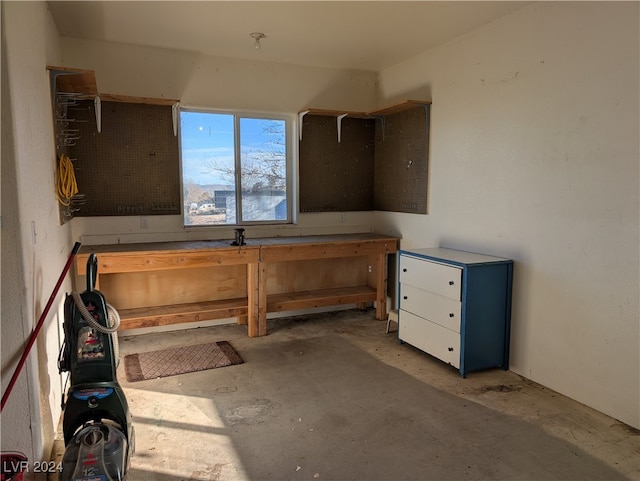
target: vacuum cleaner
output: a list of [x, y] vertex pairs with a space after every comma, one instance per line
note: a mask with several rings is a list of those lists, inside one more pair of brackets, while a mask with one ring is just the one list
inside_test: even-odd
[[86, 292], [67, 294], [64, 306], [64, 340], [58, 362], [60, 372], [69, 372], [69, 384], [63, 415], [63, 431], [65, 447], [62, 463], [61, 480], [66, 481], [125, 481], [130, 465], [130, 461], [135, 449], [135, 437], [132, 418], [125, 395], [117, 380], [118, 352], [117, 331], [119, 320], [117, 313], [106, 301], [104, 297], [95, 287], [97, 276], [97, 255], [91, 254], [88, 259], [86, 273], [87, 285]]

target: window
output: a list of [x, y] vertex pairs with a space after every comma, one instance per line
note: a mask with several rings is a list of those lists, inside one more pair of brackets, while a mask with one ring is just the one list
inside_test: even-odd
[[211, 225], [241, 225], [261, 223], [287, 223], [291, 221], [291, 144], [292, 120], [289, 116], [240, 114], [187, 110], [180, 111], [181, 152], [184, 218], [184, 226]]

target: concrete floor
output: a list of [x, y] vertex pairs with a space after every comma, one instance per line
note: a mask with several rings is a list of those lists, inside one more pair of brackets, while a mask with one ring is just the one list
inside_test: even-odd
[[399, 344], [395, 333], [385, 334], [386, 322], [373, 320], [375, 311], [352, 310], [269, 320], [268, 336], [248, 339], [245, 326], [230, 325], [121, 337], [121, 358], [128, 354], [220, 340], [228, 340], [246, 362], [240, 365], [160, 379], [127, 383], [121, 362], [119, 377], [129, 402], [136, 434], [136, 453], [132, 460], [129, 481], [286, 480], [640, 480], [640, 440], [639, 431], [508, 371], [494, 370], [472, 373], [462, 380], [456, 371], [407, 344]]

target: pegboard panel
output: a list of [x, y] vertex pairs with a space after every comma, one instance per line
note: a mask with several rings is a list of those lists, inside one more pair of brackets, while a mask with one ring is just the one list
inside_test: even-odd
[[343, 118], [340, 143], [337, 139], [337, 124], [335, 116], [314, 115], [308, 114], [303, 117], [302, 136], [299, 146], [299, 158], [300, 164], [299, 173], [300, 209], [301, 213], [318, 212], [366, 211], [373, 209], [373, 191], [375, 122], [371, 119]]
[[374, 188], [374, 210], [427, 214], [428, 161], [429, 147], [429, 106], [421, 106], [387, 116], [376, 122], [376, 134]]
[[162, 215], [181, 213], [179, 155], [178, 140], [173, 131], [172, 110], [170, 106], [117, 102], [101, 102], [101, 133], [97, 132], [96, 121], [93, 101], [80, 101], [76, 107], [71, 108], [66, 115], [75, 119], [74, 128], [78, 129], [79, 140], [69, 148], [69, 154], [73, 161], [79, 192], [87, 197], [74, 216]]
[[300, 207], [301, 212], [330, 212], [375, 210], [427, 214], [427, 204], [430, 106], [425, 104], [374, 117], [346, 117], [342, 119], [341, 143], [337, 141], [337, 124], [335, 115], [318, 115], [308, 114], [303, 117], [302, 134], [299, 151]]

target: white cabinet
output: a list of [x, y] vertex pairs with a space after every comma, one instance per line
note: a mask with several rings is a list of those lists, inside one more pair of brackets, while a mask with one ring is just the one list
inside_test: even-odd
[[399, 284], [398, 288], [399, 326], [398, 334], [400, 341], [410, 344], [455, 367], [464, 378], [469, 371], [498, 367], [508, 370], [512, 278], [513, 260], [443, 248], [399, 250]]

